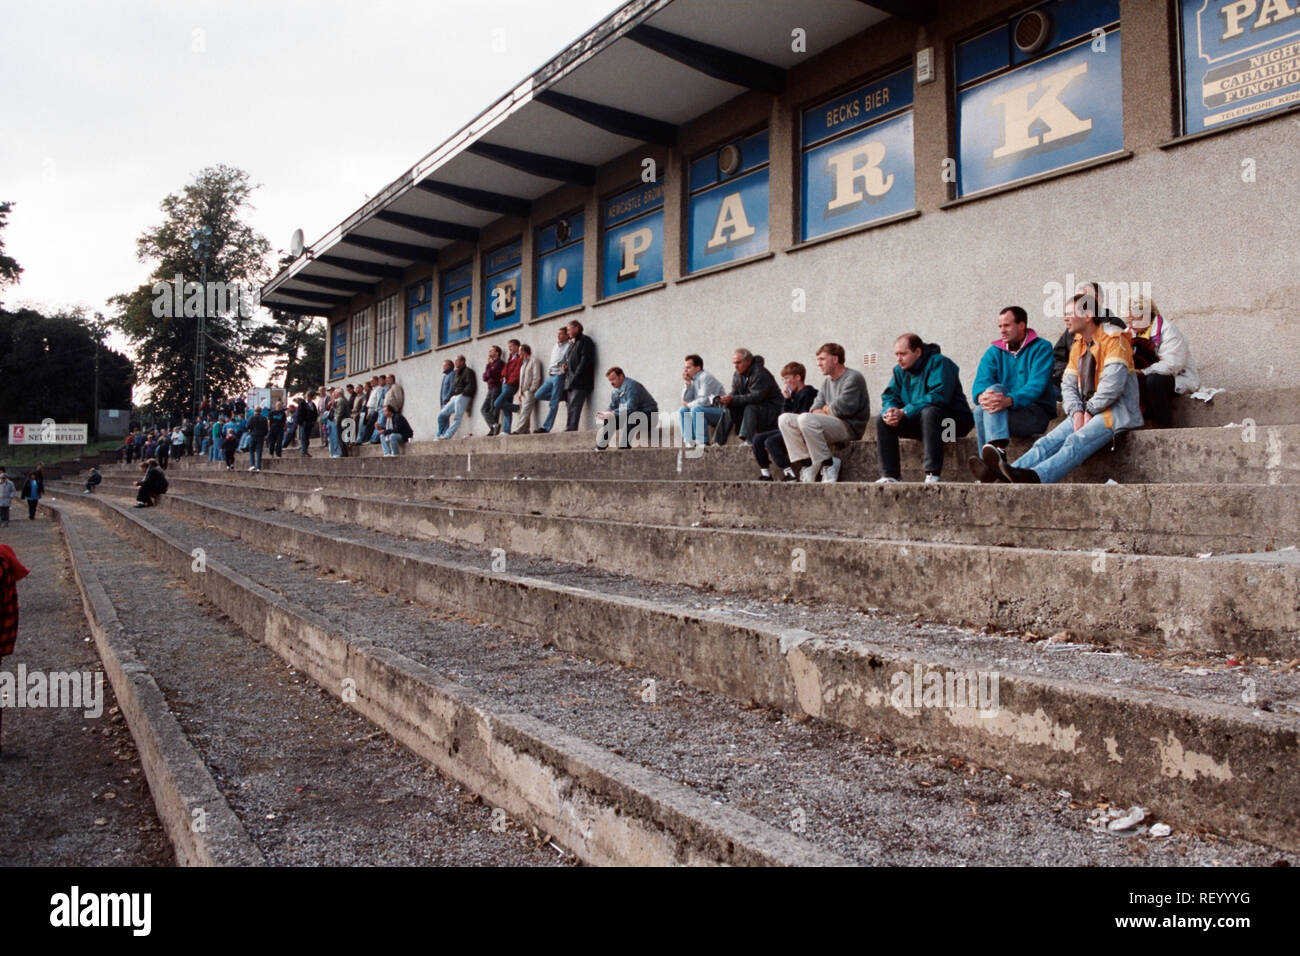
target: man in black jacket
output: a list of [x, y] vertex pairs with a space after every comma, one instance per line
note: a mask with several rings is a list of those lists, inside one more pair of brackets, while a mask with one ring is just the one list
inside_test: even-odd
[[164, 473], [156, 459], [151, 458], [141, 464], [140, 469], [145, 472], [144, 477], [135, 483], [138, 487], [136, 508], [149, 507], [155, 505], [160, 496], [168, 490], [168, 482]]
[[[798, 477], [793, 469], [787, 454], [784, 439], [778, 427], [756, 434], [752, 442], [755, 457], [760, 467], [760, 481], [774, 481], [770, 468], [773, 461], [777, 466], [784, 481], [797, 481]], [[784, 397], [782, 412], [798, 414], [810, 411], [817, 395], [817, 388], [805, 384], [806, 369], [800, 362], [790, 362], [781, 371], [784, 386], [781, 393]]]
[[285, 430], [287, 415], [283, 401], [277, 401], [274, 408], [267, 417], [269, 427], [268, 436], [268, 449], [271, 456], [278, 458], [282, 457], [281, 453]]
[[566, 431], [576, 431], [580, 426], [583, 408], [594, 388], [595, 362], [595, 348], [593, 340], [584, 334], [582, 324], [576, 320], [568, 323], [568, 329], [571, 345], [564, 364], [564, 385], [567, 416]]
[[443, 406], [437, 418], [437, 431], [434, 440], [444, 440], [454, 438], [459, 428], [462, 419], [476, 393], [477, 379], [473, 369], [468, 366], [464, 355], [458, 355], [454, 361], [454, 374], [450, 398]]
[[249, 447], [250, 461], [249, 472], [260, 472], [264, 443], [269, 430], [269, 422], [263, 413], [262, 408], [258, 407], [248, 422], [247, 429], [250, 439]]
[[314, 402], [316, 394], [313, 389], [307, 396], [299, 398], [295, 418], [300, 451], [300, 457], [311, 457], [308, 450], [312, 433], [317, 421], [317, 413]]
[[736, 418], [740, 420], [739, 434], [743, 444], [750, 444], [758, 433], [769, 431], [777, 427], [777, 420], [782, 413], [782, 393], [773, 376], [766, 368], [762, 357], [753, 355], [748, 349], [738, 348], [733, 355], [734, 372], [731, 393], [720, 397], [719, 402], [730, 413], [723, 417], [715, 432], [715, 442], [723, 445]]

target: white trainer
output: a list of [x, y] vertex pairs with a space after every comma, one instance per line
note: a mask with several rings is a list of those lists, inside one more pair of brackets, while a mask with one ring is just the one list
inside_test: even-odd
[[924, 484], [939, 484], [941, 480], [939, 475], [931, 474], [927, 474], [924, 479]]
[[821, 478], [822, 482], [837, 482], [842, 462], [840, 458], [832, 458], [831, 463], [823, 467]]
[[886, 484], [899, 483], [899, 479], [886, 476], [882, 476], [876, 480], [875, 484]]

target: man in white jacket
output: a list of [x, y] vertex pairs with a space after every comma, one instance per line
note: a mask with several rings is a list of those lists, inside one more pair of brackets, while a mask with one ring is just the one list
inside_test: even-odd
[[708, 444], [708, 427], [717, 425], [723, 414], [723, 408], [713, 401], [727, 392], [721, 382], [704, 370], [702, 357], [694, 354], [685, 356], [683, 376], [684, 385], [679, 413], [680, 428], [684, 447], [693, 448], [697, 442], [702, 445]]
[[1172, 406], [1174, 394], [1190, 394], [1200, 388], [1199, 375], [1191, 359], [1189, 346], [1185, 337], [1166, 319], [1160, 314], [1154, 302], [1137, 295], [1130, 301], [1128, 333], [1133, 345], [1135, 372], [1138, 377], [1140, 396], [1145, 418], [1160, 428], [1172, 427]]
[[548, 434], [554, 423], [559, 403], [564, 400], [563, 380], [565, 364], [571, 344], [566, 326], [562, 325], [557, 328], [557, 343], [553, 349], [546, 379], [535, 395], [536, 400], [549, 399], [549, 408], [545, 421], [536, 431]]
[[536, 404], [537, 392], [544, 382], [544, 371], [540, 360], [534, 356], [530, 345], [522, 344], [519, 349], [522, 360], [519, 383], [519, 424], [509, 434], [521, 435], [530, 433], [533, 411]]

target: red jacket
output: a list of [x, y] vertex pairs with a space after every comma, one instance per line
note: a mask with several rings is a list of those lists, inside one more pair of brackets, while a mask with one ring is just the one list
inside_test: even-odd
[[522, 367], [522, 354], [517, 354], [506, 362], [503, 378], [505, 384], [510, 385], [518, 386]]
[[28, 575], [29, 571], [18, 561], [12, 548], [7, 545], [0, 545], [0, 657], [7, 656], [13, 652], [17, 633], [19, 618], [16, 586], [17, 582]]

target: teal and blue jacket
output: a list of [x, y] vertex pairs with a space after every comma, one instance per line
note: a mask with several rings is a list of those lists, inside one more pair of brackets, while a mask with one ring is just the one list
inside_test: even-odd
[[901, 408], [906, 418], [912, 418], [927, 406], [933, 405], [956, 412], [963, 410], [969, 412], [969, 406], [961, 389], [958, 366], [940, 353], [940, 346], [934, 342], [923, 345], [921, 358], [907, 371], [896, 365], [893, 370], [891, 381], [882, 394], [882, 409]]
[[1043, 406], [1050, 417], [1055, 417], [1058, 394], [1052, 377], [1054, 358], [1052, 344], [1040, 337], [1032, 329], [1028, 329], [1019, 349], [1013, 352], [1002, 339], [995, 340], [986, 351], [978, 368], [971, 394], [975, 399], [992, 385], [1000, 385], [1004, 393], [1012, 399], [1013, 407]]

